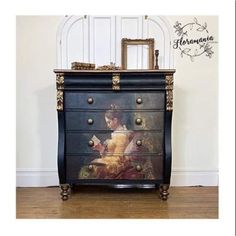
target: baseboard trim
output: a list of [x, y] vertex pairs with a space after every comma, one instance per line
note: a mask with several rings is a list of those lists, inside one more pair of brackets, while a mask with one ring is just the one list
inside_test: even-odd
[[[57, 186], [59, 183], [58, 178], [58, 174], [56, 169], [16, 169], [16, 187], [36, 187]], [[171, 186], [194, 186], [198, 185], [207, 186], [218, 186], [218, 170], [182, 170], [176, 169], [172, 171], [171, 182]]]
[[171, 182], [171, 186], [194, 186], [198, 185], [207, 186], [218, 186], [218, 181], [219, 177], [218, 170], [174, 170], [172, 171]]
[[19, 187], [42, 187], [59, 185], [58, 174], [56, 169], [17, 169], [16, 172], [16, 186]]

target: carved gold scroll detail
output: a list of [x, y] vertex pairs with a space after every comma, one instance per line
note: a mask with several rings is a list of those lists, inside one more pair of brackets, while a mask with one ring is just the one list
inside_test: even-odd
[[165, 76], [166, 88], [165, 86], [166, 92], [166, 110], [168, 111], [172, 111], [173, 109], [173, 75], [167, 75]]
[[115, 90], [120, 90], [120, 74], [118, 73], [114, 73], [112, 76], [112, 89]]
[[58, 73], [57, 75], [56, 73], [56, 78], [57, 94], [57, 109], [58, 111], [62, 111], [63, 109], [63, 98], [64, 82], [64, 74], [62, 73]]

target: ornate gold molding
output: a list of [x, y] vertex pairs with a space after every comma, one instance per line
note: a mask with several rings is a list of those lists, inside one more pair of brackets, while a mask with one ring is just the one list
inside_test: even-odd
[[57, 94], [57, 110], [59, 111], [63, 110], [63, 98], [64, 82], [64, 74], [62, 73], [58, 73], [57, 75], [56, 73], [56, 78]]
[[165, 86], [166, 92], [166, 110], [168, 111], [172, 111], [173, 109], [173, 75], [167, 75], [165, 76], [166, 88]]
[[115, 90], [120, 90], [120, 74], [118, 73], [114, 73], [112, 76], [112, 89]]
[[63, 110], [63, 91], [59, 90], [57, 90], [57, 110]]
[[57, 90], [62, 89], [64, 89], [64, 74], [63, 73], [60, 73], [56, 74], [56, 80]]

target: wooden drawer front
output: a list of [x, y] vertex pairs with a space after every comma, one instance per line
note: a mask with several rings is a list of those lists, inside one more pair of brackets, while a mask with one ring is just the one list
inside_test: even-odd
[[126, 93], [120, 92], [89, 93], [77, 92], [65, 92], [65, 109], [106, 109], [110, 109], [111, 104], [115, 104], [121, 109], [164, 109], [165, 97], [165, 92], [158, 92], [140, 93], [130, 92]]
[[154, 73], [150, 74], [145, 73], [139, 74], [141, 73], [121, 73], [118, 71], [114, 73], [109, 71], [104, 73], [102, 72], [98, 72], [94, 70], [92, 73], [82, 72], [78, 70], [79, 73], [75, 74], [68, 74], [64, 76], [64, 87], [67, 89], [75, 89], [81, 91], [94, 91], [103, 90], [110, 91], [114, 85], [112, 80], [114, 75], [118, 73], [120, 78], [119, 83], [121, 90], [131, 90], [136, 91], [136, 89], [149, 91], [150, 90], [165, 89], [165, 76], [163, 73], [161, 74]]
[[[139, 155], [144, 153], [146, 154], [151, 153], [162, 154], [163, 144], [163, 132], [156, 132], [138, 131], [134, 132], [128, 131], [121, 132], [122, 136], [120, 139], [120, 147], [116, 146], [116, 149], [110, 150], [107, 148], [106, 155], [114, 154], [114, 151], [115, 150], [125, 150], [121, 153], [119, 152], [115, 154], [128, 155], [134, 154]], [[66, 154], [70, 155], [81, 154], [89, 154], [100, 155], [98, 151], [94, 150], [95, 142], [92, 140], [95, 135], [101, 142], [105, 146], [107, 142], [111, 141], [111, 132], [92, 132], [86, 133], [70, 132], [66, 132]], [[122, 139], [124, 134], [125, 138]]]
[[[65, 114], [66, 131], [75, 130], [87, 131], [94, 130], [108, 130], [105, 120], [105, 111], [81, 111], [77, 112], [67, 111]], [[128, 111], [122, 111], [122, 124], [125, 124], [128, 130], [155, 130], [162, 131], [164, 127], [164, 112], [150, 111], [138, 111], [134, 112]]]
[[101, 164], [101, 158], [93, 157], [88, 158], [87, 156], [66, 156], [66, 166], [67, 180], [86, 179], [119, 179], [128, 180], [133, 179], [142, 180], [148, 180], [152, 179], [155, 180], [159, 180], [163, 178], [163, 156], [159, 155], [149, 155], [140, 157], [132, 156], [126, 156], [126, 158], [118, 157], [118, 156], [113, 158], [117, 160], [111, 164], [109, 160], [105, 159], [106, 164]]

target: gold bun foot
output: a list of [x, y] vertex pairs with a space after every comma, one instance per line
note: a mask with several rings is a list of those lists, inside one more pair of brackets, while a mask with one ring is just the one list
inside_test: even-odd
[[68, 200], [70, 189], [70, 185], [68, 184], [61, 184], [60, 187], [61, 187], [61, 191], [60, 196], [61, 194], [61, 198], [63, 201]]
[[162, 200], [167, 200], [168, 198], [169, 192], [168, 194], [169, 185], [165, 184], [161, 184], [159, 187], [160, 197]]

